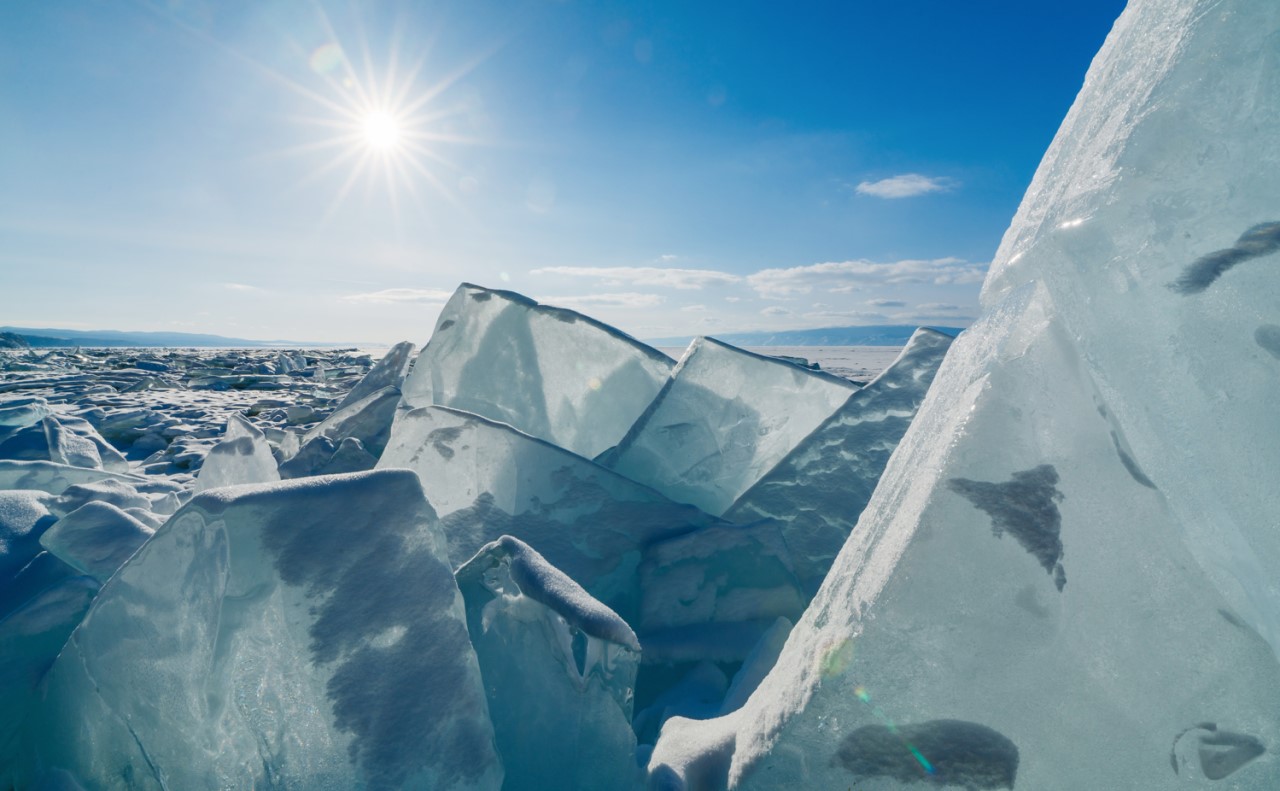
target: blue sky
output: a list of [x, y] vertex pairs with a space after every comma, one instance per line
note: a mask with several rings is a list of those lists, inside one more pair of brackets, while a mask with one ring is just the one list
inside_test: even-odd
[[532, 0], [352, 4], [178, 0], [150, 3], [17, 1], [0, 9], [0, 325], [208, 332], [252, 338], [366, 342], [425, 341], [444, 298], [462, 280], [511, 289], [588, 313], [641, 337], [876, 323], [966, 324], [974, 315], [983, 272], [1037, 165], [1123, 2], [861, 2], [595, 2]]

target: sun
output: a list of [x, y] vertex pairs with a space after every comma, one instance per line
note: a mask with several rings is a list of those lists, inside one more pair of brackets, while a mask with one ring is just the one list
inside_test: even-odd
[[445, 93], [493, 52], [486, 51], [424, 85], [418, 82], [425, 65], [425, 54], [406, 68], [401, 64], [398, 34], [382, 49], [371, 46], [359, 25], [355, 51], [361, 63], [353, 62], [326, 14], [320, 10], [321, 27], [329, 39], [308, 55], [300, 48], [310, 75], [304, 83], [263, 67], [268, 74], [310, 102], [320, 114], [293, 117], [312, 130], [310, 140], [281, 150], [281, 154], [328, 157], [300, 179], [294, 189], [301, 192], [336, 172], [347, 171], [324, 216], [326, 221], [337, 212], [360, 181], [366, 184], [366, 201], [379, 194], [389, 200], [391, 212], [399, 222], [402, 193], [412, 199], [418, 211], [429, 211], [417, 187], [425, 184], [450, 204], [460, 205], [449, 183], [464, 183], [462, 167], [445, 156], [443, 150], [485, 142], [466, 133], [470, 104], [446, 98]]
[[373, 150], [384, 153], [392, 153], [401, 145], [403, 132], [401, 121], [388, 111], [375, 110], [365, 114], [361, 121], [361, 129], [364, 143]]

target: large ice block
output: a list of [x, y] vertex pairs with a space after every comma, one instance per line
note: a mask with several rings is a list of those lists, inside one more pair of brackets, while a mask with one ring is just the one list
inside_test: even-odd
[[889, 458], [914, 417], [952, 341], [952, 337], [930, 329], [917, 329], [892, 365], [858, 391], [737, 500], [724, 515], [728, 520], [745, 523], [764, 518], [777, 519], [797, 574], [808, 596], [815, 593], [875, 488]]
[[233, 414], [228, 418], [224, 439], [210, 449], [204, 460], [197, 477], [194, 489], [197, 493], [220, 487], [256, 483], [268, 483], [280, 480], [278, 467], [270, 448], [262, 432], [239, 414]]
[[507, 424], [591, 459], [617, 443], [660, 390], [674, 364], [668, 357], [617, 330], [571, 310], [539, 304], [518, 294], [461, 284], [440, 315], [433, 335], [418, 357], [404, 384], [403, 409], [434, 405], [451, 406]]
[[435, 517], [411, 472], [376, 471], [271, 484], [222, 488], [203, 493], [171, 518], [105, 586], [47, 676], [43, 702], [25, 728], [24, 760], [3, 779], [25, 788], [36, 768], [66, 770], [89, 788], [210, 788], [407, 789], [500, 788], [502, 778], [476, 659], [468, 638], [462, 601], [443, 551]]
[[636, 739], [631, 722], [635, 681], [641, 648], [630, 626], [524, 543], [506, 535], [484, 547], [457, 571], [457, 579], [466, 603], [468, 629], [477, 654], [506, 777], [504, 791], [543, 791], [547, 789], [639, 789], [641, 774], [635, 758]]
[[655, 491], [635, 483], [573, 453], [504, 425], [472, 414], [443, 407], [425, 407], [400, 415], [390, 442], [379, 462], [379, 468], [409, 468], [418, 474], [428, 498], [440, 515], [453, 563], [461, 565], [488, 543], [508, 534], [528, 544], [595, 597], [628, 619], [638, 611], [637, 569], [643, 548], [649, 543], [721, 521], [690, 506], [674, 503]]
[[774, 358], [748, 352], [709, 338], [695, 339], [659, 395], [616, 448], [601, 460], [619, 473], [659, 490], [675, 501], [692, 504], [718, 516], [836, 410], [857, 388], [853, 382]]
[[1086, 788], [1276, 788], [1280, 782], [1280, 665], [1277, 661], [1280, 486], [1279, 367], [1257, 335], [1280, 305], [1272, 224], [1280, 198], [1280, 164], [1270, 132], [1280, 121], [1280, 5], [1267, 1], [1133, 0], [1106, 42], [998, 251], [983, 293], [983, 318], [957, 340], [856, 527], [771, 673], [739, 712], [710, 722], [672, 721], [649, 764], [659, 777], [740, 788], [895, 788], [919, 785], [1061, 791]]

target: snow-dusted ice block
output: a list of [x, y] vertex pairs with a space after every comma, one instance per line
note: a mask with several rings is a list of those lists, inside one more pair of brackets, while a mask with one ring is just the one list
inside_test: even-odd
[[914, 417], [952, 341], [952, 337], [934, 330], [918, 329], [892, 365], [855, 394], [734, 503], [724, 517], [742, 524], [767, 517], [778, 521], [797, 574], [808, 596], [815, 593], [875, 488], [889, 458]]
[[399, 470], [374, 472], [205, 491], [170, 519], [105, 586], [47, 677], [43, 703], [26, 728], [25, 762], [11, 781], [24, 788], [35, 768], [66, 770], [88, 788], [499, 789], [502, 778], [476, 659], [467, 635], [463, 605], [438, 534], [438, 525], [414, 475]]
[[248, 484], [276, 482], [280, 480], [278, 467], [270, 448], [262, 432], [239, 414], [233, 414], [228, 418], [224, 439], [210, 449], [199, 471], [194, 489], [197, 493], [220, 487]]
[[43, 492], [29, 490], [0, 491], [0, 613], [4, 612], [11, 582], [27, 563], [41, 551], [39, 542], [42, 534], [55, 522], [57, 516], [50, 511], [55, 499]]
[[40, 545], [77, 571], [104, 583], [153, 534], [153, 529], [114, 505], [103, 502], [88, 502], [60, 519], [40, 536]]
[[418, 474], [428, 498], [440, 515], [453, 563], [461, 565], [486, 544], [507, 534], [521, 539], [610, 608], [631, 619], [638, 609], [637, 569], [646, 544], [720, 521], [692, 507], [677, 503], [573, 453], [476, 415], [442, 407], [425, 407], [400, 415], [390, 442], [378, 464], [380, 468], [409, 468]]
[[44, 461], [0, 460], [0, 489], [33, 489], [59, 495], [69, 487], [78, 484], [86, 484], [109, 480], [115, 480], [133, 485], [146, 483], [144, 478]]
[[708, 337], [694, 340], [658, 396], [615, 449], [601, 459], [604, 464], [628, 477], [657, 489], [678, 502], [690, 503], [718, 516], [857, 390], [852, 382], [773, 358], [746, 352]]
[[503, 791], [543, 791], [547, 789], [639, 789], [641, 776], [635, 759], [636, 737], [630, 723], [640, 646], [628, 624], [521, 541], [507, 536], [487, 545], [457, 571], [457, 579], [466, 603], [468, 625], [481, 669], [498, 746], [506, 775]]
[[0, 427], [0, 459], [47, 461], [90, 469], [105, 469], [115, 472], [128, 472], [128, 462], [85, 420], [73, 417], [49, 415], [32, 424], [21, 427]]
[[617, 443], [659, 391], [674, 363], [670, 358], [615, 329], [571, 310], [542, 305], [518, 294], [461, 284], [441, 313], [431, 339], [422, 350], [404, 384], [403, 408], [408, 409], [436, 404], [469, 411], [509, 425], [591, 459]]
[[415, 344], [403, 340], [391, 347], [387, 352], [347, 394], [339, 404], [339, 409], [348, 405], [353, 404], [387, 387], [400, 388], [412, 361]]

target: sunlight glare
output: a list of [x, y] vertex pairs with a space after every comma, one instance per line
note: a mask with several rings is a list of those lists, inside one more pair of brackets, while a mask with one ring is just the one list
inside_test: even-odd
[[400, 122], [391, 114], [384, 111], [372, 111], [365, 116], [362, 123], [362, 129], [366, 144], [375, 149], [386, 152], [397, 147], [401, 139]]

